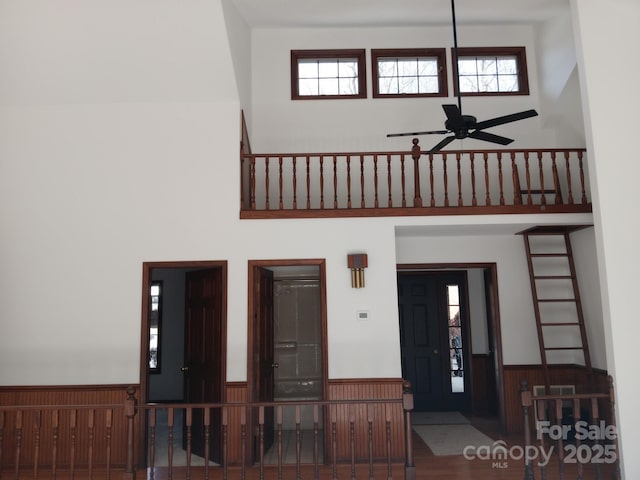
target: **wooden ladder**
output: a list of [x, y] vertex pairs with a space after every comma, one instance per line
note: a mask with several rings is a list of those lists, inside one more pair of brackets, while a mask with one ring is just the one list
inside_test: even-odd
[[550, 394], [550, 385], [549, 364], [584, 364], [589, 384], [593, 379], [593, 374], [584, 319], [571, 244], [570, 233], [586, 226], [552, 226], [550, 227], [537, 227], [521, 232], [524, 238], [529, 270], [540, 352], [546, 392]]

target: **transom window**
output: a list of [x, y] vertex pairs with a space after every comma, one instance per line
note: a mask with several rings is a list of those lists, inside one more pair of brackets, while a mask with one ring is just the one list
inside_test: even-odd
[[458, 48], [457, 72], [454, 64], [454, 75], [459, 73], [460, 91], [462, 95], [527, 95], [529, 92], [526, 63], [525, 47], [503, 47], [493, 48], [480, 47], [476, 48]]
[[366, 98], [366, 82], [365, 49], [360, 50], [291, 50], [291, 77], [292, 99], [362, 98]]
[[374, 49], [371, 51], [372, 63], [373, 89], [373, 97], [388, 97], [409, 96], [413, 97], [440, 96], [447, 96], [446, 54], [444, 49]]

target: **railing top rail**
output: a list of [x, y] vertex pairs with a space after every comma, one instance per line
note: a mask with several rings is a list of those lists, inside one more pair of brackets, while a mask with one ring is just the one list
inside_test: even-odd
[[[331, 157], [335, 156], [339, 157], [350, 156], [402, 155], [412, 156], [412, 150], [402, 151], [383, 151], [339, 152], [311, 152], [295, 153], [291, 152], [269, 153], [243, 153], [241, 157], [246, 158], [281, 157]], [[421, 151], [421, 155], [456, 155], [461, 154], [474, 155], [516, 153], [553, 153], [576, 152], [586, 152], [586, 148], [582, 147], [572, 147], [570, 148], [547, 148], [525, 149], [508, 149], [450, 150], [442, 151], [430, 154], [426, 151]]]
[[590, 393], [588, 394], [571, 394], [555, 395], [551, 394], [547, 395], [532, 395], [532, 401], [545, 400], [570, 400], [577, 399], [579, 400], [583, 399], [588, 400], [596, 398], [610, 399], [610, 393]]
[[300, 400], [272, 402], [235, 402], [203, 403], [147, 403], [137, 405], [137, 408], [150, 409], [154, 409], [177, 408], [181, 409], [188, 408], [210, 408], [231, 407], [235, 408], [240, 407], [256, 407], [299, 406], [316, 405], [320, 406], [333, 405], [354, 405], [377, 404], [403, 404], [403, 398], [391, 398], [387, 399], [367, 399], [323, 400]]
[[62, 405], [53, 404], [37, 405], [0, 405], [0, 411], [12, 411], [19, 410], [23, 411], [34, 410], [93, 410], [120, 409], [124, 408], [124, 399], [123, 403], [107, 404], [76, 404], [72, 405], [68, 404]]

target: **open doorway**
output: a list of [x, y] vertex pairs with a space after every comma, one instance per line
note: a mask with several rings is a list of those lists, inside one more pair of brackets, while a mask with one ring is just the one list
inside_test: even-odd
[[[326, 399], [327, 383], [325, 260], [271, 260], [271, 261], [249, 261], [249, 291], [248, 384], [250, 400], [258, 402], [294, 402], [317, 401]], [[266, 454], [266, 462], [269, 463], [269, 450], [273, 444], [275, 423], [280, 421], [285, 435], [294, 434], [298, 420], [302, 433], [302, 449], [305, 444], [305, 434], [312, 443], [314, 423], [322, 430], [322, 418], [314, 418], [313, 406], [301, 406], [297, 420], [294, 408], [284, 408], [280, 419], [275, 418], [273, 408], [266, 408], [264, 412], [264, 433], [261, 446], [259, 437], [253, 436], [249, 450], [254, 457], [249, 461], [255, 461], [260, 447]], [[258, 417], [250, 419], [254, 426], [259, 424]], [[287, 463], [287, 451], [283, 459]], [[293, 460], [296, 452], [291, 451]]]
[[[227, 261], [195, 261], [191, 262], [147, 262], [143, 264], [141, 372], [140, 402], [173, 404], [190, 403], [215, 403], [224, 401], [226, 374], [226, 299]], [[194, 457], [204, 457], [206, 443], [204, 430], [202, 419], [198, 417], [203, 411], [194, 409], [191, 433], [191, 451]], [[179, 464], [182, 452], [187, 448], [183, 436], [184, 412], [181, 408], [173, 411], [174, 431], [172, 446], [175, 466]], [[213, 410], [209, 440], [209, 458], [216, 463], [221, 457], [221, 420], [215, 417], [220, 411]], [[148, 440], [147, 435], [140, 435], [139, 458], [147, 458]], [[147, 417], [138, 416], [139, 431], [148, 432]], [[160, 452], [169, 445], [155, 444], [156, 457], [161, 461], [165, 456]], [[166, 425], [163, 419], [168, 410], [159, 410], [157, 426]], [[157, 434], [156, 439], [167, 438], [161, 434]]]
[[[400, 326], [402, 338], [403, 377], [412, 381], [417, 410], [456, 410], [473, 415], [496, 419], [499, 430], [503, 428], [505, 417], [502, 371], [502, 357], [497, 287], [497, 269], [495, 264], [475, 264], [398, 264], [398, 289]], [[417, 329], [424, 341], [416, 340], [413, 332]]]

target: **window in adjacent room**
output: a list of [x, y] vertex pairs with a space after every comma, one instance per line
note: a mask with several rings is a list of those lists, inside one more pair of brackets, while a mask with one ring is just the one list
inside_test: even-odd
[[374, 49], [371, 51], [373, 86], [373, 97], [377, 98], [392, 97], [414, 97], [447, 96], [446, 54], [444, 49]]
[[366, 82], [365, 50], [291, 50], [291, 81], [292, 99], [332, 99], [355, 98], [366, 98]]
[[[458, 48], [457, 72], [454, 61], [454, 76], [459, 73], [460, 91], [463, 96], [479, 95], [529, 95], [525, 47], [475, 47], [473, 48]], [[456, 95], [458, 86], [453, 85]]]

